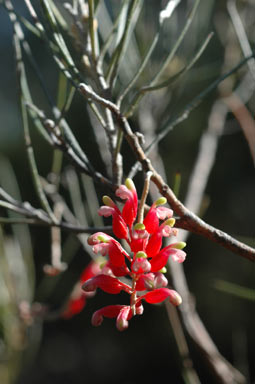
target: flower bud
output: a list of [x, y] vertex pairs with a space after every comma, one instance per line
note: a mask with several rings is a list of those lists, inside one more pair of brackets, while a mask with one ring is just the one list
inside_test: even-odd
[[131, 310], [129, 306], [126, 306], [122, 308], [119, 313], [116, 320], [116, 326], [119, 331], [122, 331], [128, 328], [128, 320]]
[[154, 282], [155, 288], [159, 288], [166, 287], [168, 285], [168, 281], [167, 279], [162, 273], [158, 272], [156, 273], [155, 274], [155, 278]]
[[151, 267], [150, 263], [146, 258], [142, 257], [138, 258], [136, 258], [132, 265], [132, 271], [139, 274], [144, 273], [150, 272]]
[[155, 206], [158, 206], [166, 204], [167, 200], [165, 197], [161, 197], [154, 202]]
[[145, 225], [142, 223], [136, 223], [134, 227], [134, 230], [145, 230]]
[[92, 316], [91, 322], [93, 326], [97, 326], [96, 327], [101, 325], [103, 321], [103, 316], [98, 312], [100, 311], [96, 311]]
[[135, 258], [147, 258], [147, 254], [145, 252], [141, 251], [139, 251], [138, 253], [137, 251]]
[[169, 299], [170, 303], [174, 305], [174, 306], [178, 306], [182, 303], [182, 299], [181, 297], [176, 291], [172, 290], [171, 291], [171, 295], [169, 295]]
[[179, 250], [183, 249], [186, 245], [186, 243], [184, 242], [179, 242], [171, 244], [172, 248], [179, 249]]
[[128, 178], [125, 180], [125, 184], [128, 189], [132, 191], [136, 191], [136, 189], [134, 184], [131, 178]]
[[109, 196], [105, 195], [106, 196], [103, 196], [102, 200], [103, 202], [106, 206], [114, 208], [115, 207], [115, 203], [113, 201]]
[[138, 315], [142, 315], [144, 311], [144, 308], [142, 304], [140, 303], [136, 305], [136, 314]]

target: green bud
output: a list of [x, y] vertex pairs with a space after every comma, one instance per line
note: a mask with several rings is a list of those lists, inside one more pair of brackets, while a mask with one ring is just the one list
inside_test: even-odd
[[175, 244], [174, 247], [176, 249], [181, 249], [179, 250], [183, 249], [186, 245], [186, 243], [184, 242], [179, 242]]
[[130, 190], [135, 190], [135, 186], [131, 178], [127, 178], [125, 181], [125, 183], [126, 187]]
[[141, 251], [137, 252], [135, 257], [138, 258], [147, 258], [147, 254], [145, 252]]
[[102, 200], [105, 205], [110, 207], [114, 207], [115, 204], [114, 203], [110, 197], [106, 195], [104, 196], [103, 196]]
[[105, 243], [109, 242], [107, 241], [109, 240], [105, 237], [101, 235], [97, 236], [97, 239], [102, 242]]
[[102, 264], [101, 262], [99, 266], [101, 270], [102, 270], [107, 263], [107, 259], [106, 261], [103, 261]]
[[145, 230], [145, 225], [142, 223], [136, 223], [134, 227], [135, 230]]
[[162, 273], [165, 274], [167, 271], [167, 269], [168, 268], [164, 267], [160, 270], [158, 271]]
[[176, 220], [173, 218], [168, 219], [165, 223], [165, 225], [167, 225], [171, 227], [173, 227], [175, 223]]
[[165, 197], [160, 197], [160, 198], [156, 200], [154, 204], [157, 206], [166, 204], [167, 200]]

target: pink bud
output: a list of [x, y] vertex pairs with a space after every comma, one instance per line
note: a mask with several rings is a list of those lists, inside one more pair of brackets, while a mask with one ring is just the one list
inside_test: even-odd
[[168, 285], [168, 281], [166, 277], [164, 276], [165, 275], [159, 272], [156, 272], [155, 274], [155, 278], [154, 282], [155, 284], [155, 288], [159, 288], [166, 287]]
[[95, 244], [92, 248], [92, 251], [96, 254], [100, 253], [102, 256], [106, 256], [108, 254], [109, 246], [111, 244], [107, 243], [97, 243], [99, 244]]
[[101, 206], [98, 210], [99, 217], [100, 216], [108, 217], [113, 215], [115, 211], [114, 208], [107, 206]]
[[177, 262], [179, 263], [183, 263], [185, 261], [186, 257], [186, 253], [184, 251], [176, 249], [175, 252], [172, 253], [172, 259]]
[[99, 311], [96, 311], [92, 316], [91, 322], [93, 326], [97, 326], [96, 327], [101, 325], [103, 321], [103, 317]]
[[124, 185], [120, 185], [118, 189], [117, 189], [115, 193], [117, 197], [121, 198], [122, 200], [131, 199], [132, 199], [132, 192]]
[[132, 314], [130, 306], [124, 306], [120, 311], [117, 317], [116, 322], [116, 326], [119, 331], [122, 331], [128, 328], [128, 320], [130, 317], [130, 311]]
[[111, 239], [111, 237], [105, 233], [101, 232], [97, 232], [88, 237], [87, 241], [90, 246], [103, 242], [108, 242], [109, 239]]
[[141, 257], [136, 259], [135, 260], [132, 265], [132, 271], [138, 274], [143, 273], [150, 272], [151, 266], [149, 261], [145, 258]]
[[144, 311], [144, 308], [142, 304], [140, 303], [142, 302], [136, 304], [136, 314], [138, 315], [142, 315]]
[[165, 220], [167, 218], [171, 218], [173, 215], [173, 211], [170, 209], [166, 207], [160, 206], [156, 207], [156, 209], [157, 217], [161, 220]]

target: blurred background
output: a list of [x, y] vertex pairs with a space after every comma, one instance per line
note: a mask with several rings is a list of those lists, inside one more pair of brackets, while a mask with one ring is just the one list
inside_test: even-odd
[[[109, 383], [128, 384], [160, 382], [185, 383], [181, 373], [181, 363], [165, 307], [161, 305], [145, 306], [145, 315], [131, 320], [128, 331], [121, 333], [117, 331], [113, 321], [107, 320], [98, 328], [93, 328], [90, 322], [93, 311], [108, 303], [117, 303], [119, 299], [100, 292], [90, 299], [81, 313], [69, 319], [53, 318], [43, 322], [38, 317], [27, 327], [20, 321], [16, 304], [22, 300], [40, 302], [57, 311], [68, 297], [81, 272], [91, 259], [74, 235], [62, 233], [63, 258], [70, 261], [68, 269], [58, 277], [45, 277], [43, 266], [50, 263], [50, 231], [46, 228], [3, 224], [0, 231], [0, 382], [4, 384], [59, 384]], [[190, 290], [194, 296], [197, 310], [221, 354], [245, 376], [248, 383], [255, 383], [254, 282], [254, 264], [199, 236], [190, 235], [187, 244], [187, 258], [184, 267]], [[208, 34], [213, 31], [214, 35], [204, 52], [191, 70], [169, 90], [160, 90], [144, 98], [138, 111], [131, 119], [131, 127], [145, 132], [145, 138], [150, 142], [150, 129], [159, 129], [169, 117], [178, 115], [190, 101], [224, 72], [234, 67], [244, 57], [228, 6], [235, 3], [252, 50], [255, 43], [255, 3], [251, 0], [233, 2], [209, 0], [201, 2], [188, 32], [165, 73], [166, 77], [176, 72], [190, 61]], [[254, 205], [255, 187], [254, 154], [250, 149], [252, 135], [246, 133], [237, 115], [229, 108], [226, 114], [213, 168], [208, 181], [202, 206], [201, 215], [205, 221], [251, 246], [255, 247]], [[0, 114], [1, 118], [0, 139], [0, 186], [20, 201], [28, 201], [35, 207], [39, 206], [30, 174], [25, 148], [18, 96], [11, 23], [5, 8], [0, 6]], [[248, 115], [254, 122], [255, 104], [255, 71], [245, 65], [202, 101], [186, 120], [175, 127], [159, 144], [159, 152], [164, 165], [168, 184], [173, 187], [177, 172], [181, 175], [179, 198], [184, 201], [193, 167], [198, 154], [201, 135], [207, 129], [214, 106], [220, 97], [231, 94], [231, 90], [236, 89]], [[127, 58], [122, 64], [120, 86], [131, 78], [157, 30], [158, 14], [167, 1], [145, 0]], [[180, 35], [194, 1], [182, 0], [169, 21], [165, 23], [161, 39], [138, 85], [145, 84], [155, 75], [160, 64]], [[104, 162], [95, 149], [96, 141], [84, 102], [76, 94], [66, 119], [96, 169], [105, 172]], [[58, 71], [44, 44], [26, 30], [26, 37], [43, 74], [45, 84], [53, 99], [57, 98]], [[51, 171], [52, 150], [32, 128], [31, 135], [40, 174], [46, 178]], [[25, 62], [31, 89], [36, 104], [47, 113], [49, 108], [30, 64]], [[214, 383], [215, 379], [203, 363], [197, 350], [187, 337], [195, 368], [204, 384]], [[62, 183], [65, 196], [71, 207], [72, 201], [66, 190], [76, 177], [73, 168], [64, 161]], [[134, 161], [125, 143], [123, 144], [124, 169], [127, 174]], [[120, 5], [118, 0], [102, 1], [113, 19]], [[16, 0], [13, 4], [17, 12], [30, 19], [23, 2]], [[141, 172], [134, 178], [141, 193]], [[54, 1], [65, 16], [63, 1]], [[99, 198], [106, 192], [99, 186], [96, 191]], [[39, 2], [31, 2], [40, 13]], [[0, 208], [1, 216], [6, 217], [6, 210]], [[105, 31], [109, 28], [105, 20]]]

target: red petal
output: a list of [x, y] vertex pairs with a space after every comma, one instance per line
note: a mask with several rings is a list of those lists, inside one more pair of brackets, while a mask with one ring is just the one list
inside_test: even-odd
[[120, 267], [116, 267], [109, 262], [108, 265], [114, 275], [117, 277], [125, 276], [130, 273], [130, 271], [126, 265], [124, 265]]
[[94, 290], [98, 287], [102, 289], [104, 291], [111, 294], [118, 294], [122, 290], [126, 291], [126, 292], [130, 293], [130, 287], [117, 279], [113, 277], [108, 275], [100, 274], [90, 279], [83, 284], [82, 289], [86, 292], [90, 292]]
[[165, 249], [164, 248], [161, 252], [150, 260], [151, 266], [151, 272], [156, 272], [161, 270], [166, 264], [170, 255], [171, 251], [165, 251]]
[[84, 269], [80, 277], [80, 282], [82, 283], [94, 276], [100, 273], [100, 268], [99, 264], [94, 261], [91, 261]]
[[80, 298], [76, 299], [71, 299], [67, 305], [67, 307], [63, 313], [62, 312], [62, 317], [66, 319], [68, 319], [81, 312], [84, 307], [86, 304], [86, 296], [84, 295], [83, 294]]
[[113, 228], [113, 232], [117, 238], [118, 237], [120, 239], [126, 239], [128, 236], [128, 229], [126, 224], [122, 217], [123, 216], [117, 215], [119, 214], [114, 214], [113, 216], [113, 220], [112, 224]]
[[137, 281], [135, 289], [138, 291], [142, 291], [149, 290], [154, 288], [154, 281], [155, 275], [152, 273], [148, 273], [140, 275]]
[[159, 224], [159, 220], [157, 215], [156, 208], [152, 205], [145, 218], [143, 222], [144, 226], [145, 224], [146, 230], [151, 234], [158, 230]]
[[150, 238], [146, 247], [146, 251], [145, 251], [148, 257], [153, 257], [158, 254], [162, 245], [162, 236], [159, 232], [155, 232], [157, 233], [152, 234]]
[[159, 303], [163, 301], [167, 298], [169, 298], [170, 302], [174, 305], [180, 305], [182, 301], [180, 296], [176, 291], [168, 289], [169, 288], [158, 288], [160, 289], [156, 289], [145, 294], [142, 298], [146, 300], [145, 301], [151, 304]]
[[120, 311], [123, 307], [126, 307], [123, 305], [110, 305], [100, 309], [93, 314], [91, 322], [92, 322], [92, 325], [97, 326], [101, 325], [102, 321], [103, 321], [103, 317], [112, 318], [113, 318], [117, 317]]
[[126, 252], [124, 251], [122, 251], [122, 247], [119, 245], [118, 247], [118, 243], [112, 242], [109, 247], [109, 252], [108, 252], [111, 265], [115, 266], [116, 267], [120, 267], [125, 266], [125, 260]]

